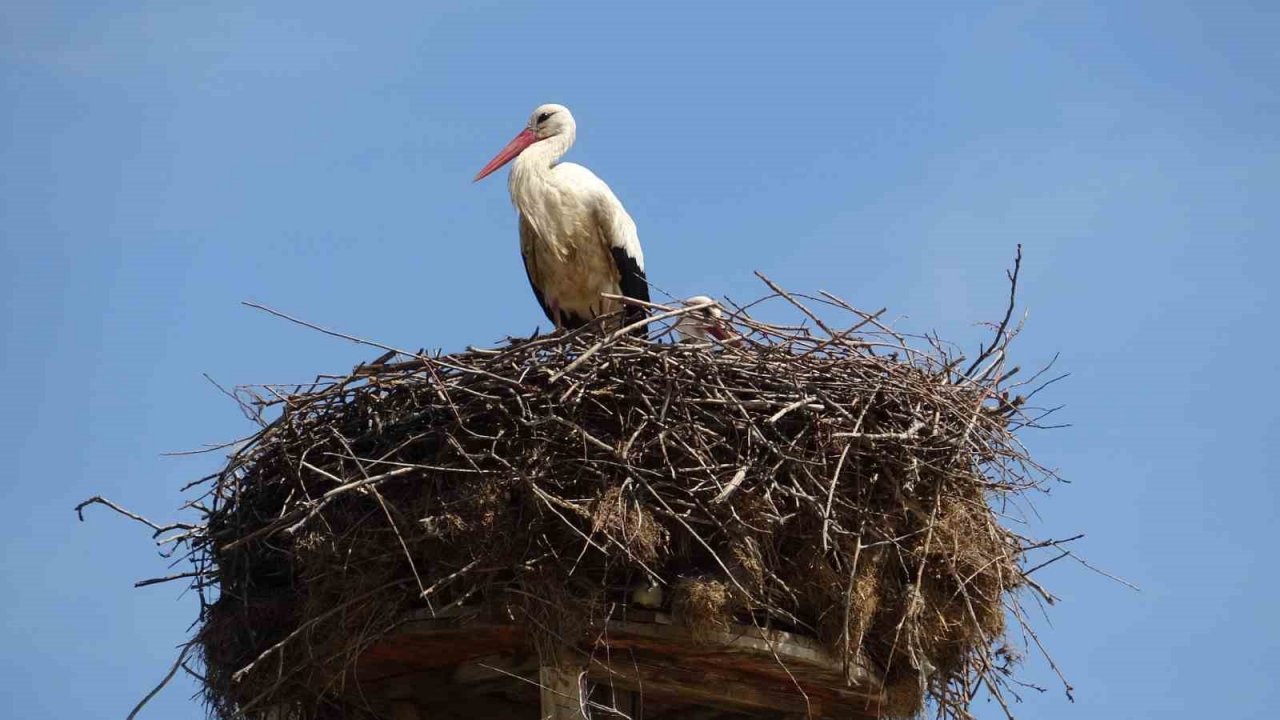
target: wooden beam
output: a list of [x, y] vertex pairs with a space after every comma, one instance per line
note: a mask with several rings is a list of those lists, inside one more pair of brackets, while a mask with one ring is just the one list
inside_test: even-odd
[[607, 683], [636, 692], [642, 695], [727, 710], [746, 711], [770, 711], [807, 714], [812, 717], [824, 717], [825, 704], [817, 698], [811, 698], [807, 704], [805, 696], [796, 691], [758, 685], [727, 673], [721, 674], [690, 668], [634, 662], [630, 663], [618, 663], [609, 669], [594, 670], [589, 677], [602, 684]]
[[538, 696], [543, 720], [585, 720], [593, 714], [583, 695], [586, 682], [618, 688], [612, 700], [597, 698], [602, 703], [617, 704], [620, 712], [635, 714], [622, 694], [633, 691], [653, 701], [652, 708], [695, 704], [729, 711], [779, 713], [810, 717], [875, 717], [885, 702], [882, 681], [861, 655], [848, 668], [815, 639], [779, 630], [740, 625], [723, 632], [701, 632], [695, 640], [688, 628], [664, 613], [630, 609], [622, 619], [611, 620], [594, 631], [575, 648], [566, 648], [558, 661], [539, 659], [523, 628], [515, 624], [492, 623], [469, 617], [409, 617], [396, 633], [375, 644], [361, 659], [359, 680], [366, 689], [411, 676], [447, 688], [467, 688], [474, 694], [501, 692], [512, 697], [510, 688], [526, 687], [529, 701]]
[[584, 712], [585, 700], [582, 689], [585, 673], [577, 669], [560, 666], [544, 665], [540, 667], [541, 720], [586, 720], [587, 716]]

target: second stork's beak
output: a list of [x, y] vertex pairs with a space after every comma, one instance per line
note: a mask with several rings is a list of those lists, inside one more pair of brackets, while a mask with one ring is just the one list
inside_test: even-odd
[[480, 180], [497, 170], [520, 154], [526, 148], [538, 140], [534, 131], [526, 128], [507, 144], [474, 178], [473, 182]]

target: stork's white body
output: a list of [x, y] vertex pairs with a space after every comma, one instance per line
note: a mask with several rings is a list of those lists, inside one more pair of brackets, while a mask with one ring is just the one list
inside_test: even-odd
[[[559, 327], [576, 327], [596, 317], [623, 310], [622, 303], [602, 295], [624, 296], [649, 301], [644, 272], [644, 259], [634, 222], [610, 188], [591, 171], [577, 164], [557, 162], [574, 142], [577, 128], [567, 108], [548, 104], [535, 110], [529, 125], [478, 177], [484, 176], [515, 156], [508, 189], [519, 216], [520, 246], [529, 280], [548, 317]], [[621, 317], [631, 320], [644, 316], [644, 309], [631, 305]]]
[[623, 295], [620, 270], [611, 248], [619, 248], [643, 272], [644, 260], [635, 224], [611, 189], [587, 168], [571, 163], [552, 164], [547, 160], [548, 151], [538, 152], [539, 142], [517, 157], [510, 176], [509, 191], [519, 214], [521, 250], [531, 281], [536, 285], [553, 315], [558, 309], [562, 316], [572, 315], [584, 320], [621, 310], [620, 302], [601, 295]]

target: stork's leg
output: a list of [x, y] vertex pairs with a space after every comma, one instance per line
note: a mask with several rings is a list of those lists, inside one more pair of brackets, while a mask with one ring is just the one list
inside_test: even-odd
[[564, 330], [561, 318], [561, 312], [558, 305], [554, 300], [550, 304], [552, 319], [556, 331], [560, 331]]

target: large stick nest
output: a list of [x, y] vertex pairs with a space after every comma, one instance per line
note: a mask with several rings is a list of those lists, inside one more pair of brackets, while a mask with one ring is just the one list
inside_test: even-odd
[[204, 656], [206, 696], [215, 715], [226, 718], [257, 708], [288, 705], [314, 718], [346, 706], [352, 662], [410, 611], [471, 606], [531, 628], [543, 653], [561, 652], [625, 601], [627, 589], [654, 582], [665, 588], [666, 606], [696, 631], [741, 622], [813, 635], [850, 662], [861, 656], [885, 679], [886, 714], [913, 715], [930, 699], [940, 715], [960, 717], [983, 685], [1004, 704], [1012, 681], [1006, 622], [1020, 622], [1019, 589], [1044, 593], [1025, 573], [1031, 542], [997, 521], [1017, 496], [1041, 488], [1052, 476], [1030, 460], [1014, 433], [1035, 421], [1015, 393], [1004, 355], [1013, 332], [1006, 316], [989, 347], [967, 361], [939, 341], [904, 337], [831, 296], [803, 299], [773, 288], [770, 300], [791, 309], [802, 325], [770, 325], [752, 319], [741, 307], [730, 316], [744, 338], [730, 347], [652, 342], [595, 328], [447, 355], [393, 357], [302, 387], [244, 387], [238, 394], [263, 426], [203, 488], [203, 523], [183, 527], [204, 605], [195, 641]]

